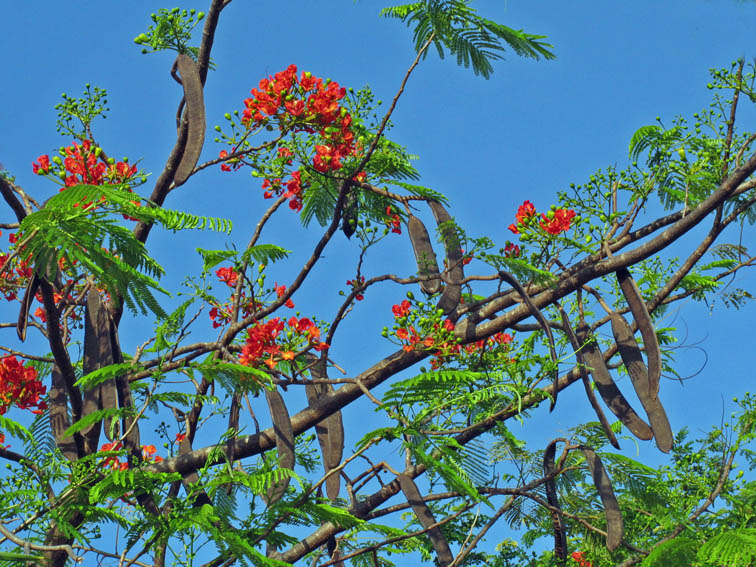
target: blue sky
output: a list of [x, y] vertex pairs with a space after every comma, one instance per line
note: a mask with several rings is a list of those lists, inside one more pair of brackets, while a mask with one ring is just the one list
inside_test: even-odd
[[[756, 4], [728, 0], [638, 0], [634, 2], [490, 0], [472, 3], [482, 15], [514, 28], [548, 36], [558, 60], [545, 62], [522, 59], [509, 52], [488, 81], [431, 54], [411, 79], [397, 109], [390, 137], [417, 155], [423, 184], [449, 195], [456, 220], [474, 236], [488, 235], [500, 243], [512, 236], [506, 229], [519, 203], [528, 198], [541, 210], [556, 202], [556, 192], [583, 181], [598, 168], [625, 164], [631, 133], [661, 116], [668, 124], [676, 114], [689, 115], [709, 105], [708, 68], [725, 66], [738, 57], [752, 58]], [[181, 92], [169, 75], [173, 54], [142, 55], [131, 39], [147, 29], [150, 12], [164, 6], [154, 2], [134, 1], [14, 2], [3, 6], [6, 27], [0, 40], [0, 125], [0, 161], [32, 195], [44, 200], [58, 188], [31, 173], [31, 161], [68, 142], [55, 132], [55, 109], [61, 92], [79, 96], [86, 82], [108, 89], [111, 113], [94, 125], [99, 143], [112, 155], [141, 159], [140, 167], [157, 175], [175, 139], [174, 116]], [[377, 18], [382, 2], [338, 0], [315, 2], [244, 2], [237, 0], [222, 14], [213, 57], [218, 67], [208, 78], [205, 94], [209, 127], [223, 123], [222, 114], [236, 109], [259, 79], [292, 64], [356, 88], [369, 84], [378, 98], [390, 100], [413, 57], [410, 34], [398, 21]], [[671, 309], [668, 323], [680, 327], [679, 338], [704, 349], [709, 360], [700, 375], [682, 385], [665, 380], [662, 393], [673, 427], [706, 428], [732, 409], [730, 398], [752, 387], [754, 375], [751, 356], [753, 305], [738, 312], [688, 302]], [[263, 209], [258, 182], [242, 171], [230, 176], [215, 170], [202, 173], [170, 196], [168, 206], [198, 214], [231, 217], [236, 227], [231, 239], [202, 233], [150, 237], [150, 252], [168, 269], [167, 286], [180, 282], [184, 273], [197, 273], [202, 265], [192, 248], [221, 248], [226, 241], [244, 242]], [[391, 324], [389, 309], [397, 290], [372, 291], [351, 322], [356, 332], [346, 333], [332, 353], [350, 375], [393, 347], [377, 337], [382, 325]], [[338, 299], [335, 289], [352, 275], [358, 249], [341, 238], [313, 276], [313, 285], [296, 298], [298, 308], [327, 318]], [[581, 392], [567, 393], [551, 417], [541, 407], [539, 427], [513, 431], [542, 445], [590, 412]], [[387, 271], [408, 276], [414, 269], [408, 242], [398, 240], [374, 254], [369, 275]], [[293, 216], [282, 219], [266, 237], [304, 254], [318, 230], [298, 228]], [[705, 360], [700, 348], [678, 352], [676, 369], [683, 376], [696, 372]], [[124, 323], [124, 344], [134, 348], [144, 324]], [[202, 159], [214, 157], [220, 149], [209, 134]], [[281, 284], [298, 266], [276, 272]], [[738, 285], [747, 288], [755, 280], [744, 273]], [[743, 127], [755, 118], [753, 112], [743, 114]], [[653, 449], [644, 453], [652, 463], [659, 457]], [[746, 227], [745, 244], [754, 232]], [[184, 6], [205, 9], [203, 3]]]

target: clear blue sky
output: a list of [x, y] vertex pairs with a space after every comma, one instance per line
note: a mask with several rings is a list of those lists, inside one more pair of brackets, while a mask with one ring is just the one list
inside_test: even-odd
[[[725, 0], [638, 0], [634, 2], [489, 0], [473, 3], [481, 14], [514, 28], [548, 36], [559, 59], [545, 63], [522, 59], [511, 53], [495, 65], [495, 75], [487, 81], [431, 54], [412, 78], [396, 112], [390, 137], [418, 155], [423, 184], [449, 195], [455, 220], [475, 236], [488, 235], [502, 243], [517, 206], [528, 198], [543, 210], [556, 200], [556, 192], [583, 181], [598, 168], [625, 164], [630, 135], [660, 115], [668, 124], [677, 113], [689, 116], [709, 104], [708, 68], [726, 66], [737, 57], [753, 58], [756, 4]], [[131, 39], [146, 29], [151, 11], [172, 5], [134, 1], [4, 2], [4, 28], [0, 41], [0, 126], [0, 161], [32, 195], [45, 200], [57, 188], [32, 174], [31, 161], [67, 142], [55, 132], [55, 110], [61, 91], [78, 96], [87, 82], [109, 90], [109, 118], [94, 124], [99, 143], [112, 155], [141, 159], [141, 168], [157, 175], [175, 139], [174, 116], [181, 92], [169, 75], [173, 54], [142, 55]], [[247, 2], [235, 0], [222, 15], [213, 56], [218, 69], [210, 73], [205, 93], [209, 126], [223, 123], [222, 114], [237, 108], [260, 78], [292, 64], [355, 88], [369, 84], [378, 97], [389, 101], [413, 57], [410, 33], [397, 21], [376, 18], [382, 2], [338, 0], [315, 2]], [[719, 421], [723, 408], [731, 409], [730, 397], [753, 387], [753, 305], [735, 313], [717, 304], [711, 314], [705, 306], [688, 302], [671, 311], [681, 341], [704, 348], [709, 360], [701, 374], [683, 386], [665, 381], [662, 395], [674, 429], [689, 423], [694, 430]], [[232, 239], [243, 244], [263, 208], [258, 182], [242, 171], [230, 176], [208, 170], [171, 195], [168, 206], [199, 214], [231, 217], [236, 224]], [[381, 327], [390, 323], [391, 294], [371, 292], [352, 321], [353, 328], [332, 353], [351, 375], [359, 370]], [[329, 280], [344, 286], [358, 249], [341, 238], [314, 276], [315, 284], [295, 300], [304, 313], [323, 309], [326, 319], [338, 298]], [[177, 236], [151, 236], [150, 251], [169, 271], [168, 285], [201, 265], [191, 250], [197, 246], [221, 248], [224, 241], [206, 233], [188, 233]], [[590, 411], [580, 392], [562, 397], [557, 410], [525, 435], [545, 444]], [[374, 258], [369, 275], [387, 271], [405, 275], [414, 271], [408, 243], [398, 240]], [[291, 217], [265, 236], [304, 253], [303, 237], [318, 231], [301, 231]], [[683, 376], [695, 372], [705, 360], [701, 352], [693, 349], [678, 352], [678, 372]], [[140, 326], [124, 325], [125, 344], [134, 347]], [[218, 155], [211, 133], [202, 158]], [[749, 277], [740, 279], [741, 288], [756, 281]], [[379, 353], [391, 352], [390, 344], [380, 344]], [[280, 271], [279, 284], [291, 272]], [[207, 9], [200, 3], [181, 6]], [[746, 228], [745, 244], [754, 232]]]

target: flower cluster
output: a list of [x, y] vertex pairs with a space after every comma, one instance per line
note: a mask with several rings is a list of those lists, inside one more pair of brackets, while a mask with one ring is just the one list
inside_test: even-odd
[[91, 140], [84, 140], [81, 144], [75, 142], [70, 146], [61, 149], [60, 153], [64, 158], [55, 156], [51, 159], [48, 154], [39, 156], [37, 162], [33, 162], [33, 173], [40, 175], [48, 175], [56, 177], [63, 181], [65, 187], [83, 184], [98, 185], [128, 183], [138, 171], [136, 165], [130, 166], [126, 161], [116, 162], [112, 158], [106, 161], [102, 154], [102, 150], [94, 145]]
[[0, 357], [0, 415], [5, 414], [13, 404], [21, 409], [29, 409], [37, 415], [47, 408], [45, 401], [41, 399], [46, 394], [46, 387], [39, 381], [37, 370], [29, 364], [24, 365], [13, 356]]
[[[129, 464], [127, 460], [121, 461], [117, 455], [111, 455], [106, 457], [101, 461], [100, 466], [106, 468], [123, 471], [129, 469]], [[154, 454], [158, 451], [154, 445], [142, 445], [142, 459], [147, 462], [152, 462], [156, 463], [161, 462], [164, 458]], [[101, 452], [114, 452], [123, 451], [124, 447], [122, 442], [107, 443], [103, 444], [100, 449]]]
[[390, 228], [392, 233], [401, 234], [401, 217], [395, 212], [393, 210], [391, 206], [387, 206], [386, 211], [387, 220], [386, 225]]
[[[404, 299], [400, 304], [392, 305], [392, 312], [395, 319], [394, 334], [403, 344], [402, 349], [408, 352], [417, 349], [422, 349], [435, 351], [434, 356], [446, 356], [449, 349], [459, 345], [454, 333], [455, 324], [449, 319], [442, 320], [443, 313], [439, 311], [428, 312], [424, 313], [420, 310], [413, 310], [410, 301]], [[424, 304], [419, 306], [424, 308]]]
[[563, 209], [554, 207], [547, 213], [542, 213], [539, 220], [537, 214], [535, 207], [531, 201], [527, 200], [519, 206], [515, 218], [516, 222], [508, 226], [509, 230], [516, 234], [521, 234], [521, 230], [529, 227], [533, 228], [536, 226], [547, 233], [556, 236], [569, 229], [573, 220], [576, 216], [575, 211], [570, 209]]
[[[213, 328], [219, 328], [226, 324], [231, 320], [233, 309], [233, 303], [230, 301], [223, 304], [214, 304], [209, 313]], [[224, 267], [219, 269], [215, 272], [221, 282], [232, 288], [236, 286], [240, 274], [232, 267]], [[247, 298], [246, 293], [242, 288], [239, 304], [242, 316], [246, 317], [252, 314], [259, 305], [253, 298]], [[273, 288], [278, 298], [281, 298], [286, 292], [286, 286], [275, 283]], [[292, 309], [296, 306], [290, 297], [284, 302], [284, 306]], [[264, 264], [260, 266], [261, 272], [264, 268]]]
[[[249, 366], [258, 366], [264, 362], [271, 370], [275, 369], [278, 363], [283, 360], [293, 360], [297, 348], [314, 348], [317, 352], [327, 349], [329, 345], [319, 340], [321, 331], [309, 318], [298, 318], [294, 316], [287, 321], [277, 317], [264, 322], [258, 322], [247, 331], [247, 337], [240, 358], [240, 363]], [[289, 331], [283, 332], [287, 325]]]
[[571, 553], [572, 559], [577, 563], [579, 567], [592, 567], [592, 563], [584, 558], [584, 552], [578, 552], [580, 551]]
[[[312, 168], [319, 173], [330, 173], [341, 169], [345, 158], [358, 154], [358, 147], [352, 129], [352, 116], [340, 103], [347, 91], [336, 82], [315, 77], [309, 72], [302, 72], [298, 77], [296, 65], [291, 65], [286, 69], [259, 81], [258, 87], [251, 89], [251, 97], [244, 100], [244, 109], [241, 123], [250, 133], [264, 127], [272, 130], [271, 122], [277, 123], [280, 131], [284, 133], [295, 133], [318, 134], [317, 142], [313, 144]], [[274, 195], [283, 195], [289, 199], [289, 207], [298, 212], [302, 207], [302, 192], [306, 185], [299, 169], [290, 173], [290, 178], [285, 180], [280, 177], [266, 177], [262, 186], [265, 198], [270, 198]], [[224, 159], [229, 158], [220, 168], [226, 172], [243, 166], [243, 161], [222, 150], [219, 156]], [[293, 153], [288, 147], [282, 146], [278, 148], [278, 159], [282, 165], [291, 165]], [[232, 153], [239, 151], [239, 143], [233, 146]]]

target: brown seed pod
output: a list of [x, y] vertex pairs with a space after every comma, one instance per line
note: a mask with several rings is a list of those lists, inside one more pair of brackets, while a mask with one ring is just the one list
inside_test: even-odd
[[648, 370], [648, 385], [649, 395], [655, 399], [658, 395], [661, 372], [661, 355], [657, 337], [644, 299], [630, 273], [626, 268], [621, 268], [616, 271], [618, 283], [641, 333], [647, 358]]
[[619, 352], [630, 377], [635, 391], [645, 410], [658, 447], [663, 452], [668, 453], [673, 446], [674, 438], [667, 415], [658, 397], [654, 398], [650, 396], [648, 383], [648, 372], [642, 359], [642, 355], [630, 326], [624, 318], [619, 313], [611, 313], [612, 330]]
[[[274, 428], [279, 464], [282, 468], [293, 469], [295, 459], [293, 430], [289, 414], [281, 395], [277, 390], [264, 390]], [[277, 502], [285, 493], [291, 478], [285, 477], [270, 486], [264, 498], [267, 505]]]
[[178, 187], [185, 183], [198, 161], [203, 147], [206, 127], [205, 118], [205, 109], [203, 97], [203, 88], [196, 63], [188, 55], [178, 54], [175, 64], [178, 68], [181, 78], [186, 104], [185, 112], [188, 120], [188, 129], [186, 145], [180, 162], [174, 176], [174, 186]]
[[[566, 561], [567, 557], [567, 547], [566, 534], [564, 528], [563, 518], [561, 512], [555, 512], [551, 511], [554, 525], [554, 553], [558, 563], [563, 565]], [[555, 469], [555, 448], [558, 441], [554, 440], [549, 443], [544, 453], [544, 474], [547, 476], [553, 474]], [[545, 486], [548, 504], [560, 511], [560, 508], [556, 488], [556, 483], [554, 478], [550, 478], [545, 481]]]
[[[438, 266], [435, 254], [433, 250], [429, 234], [424, 224], [416, 217], [410, 214], [407, 223], [408, 231], [417, 263], [419, 276], [425, 276], [439, 274]], [[420, 286], [423, 292], [429, 295], [437, 293], [441, 288], [441, 282], [440, 278], [435, 278], [430, 280], [421, 281]]]
[[617, 439], [606, 417], [597, 400], [590, 382], [586, 368], [586, 364], [581, 351], [581, 344], [573, 330], [567, 315], [561, 306], [559, 306], [565, 332], [572, 347], [575, 351], [581, 377], [590, 405], [594, 410], [601, 425], [611, 444], [617, 449], [621, 449]]
[[[315, 425], [316, 433], [323, 457], [324, 468], [326, 473], [339, 466], [343, 457], [344, 441], [344, 430], [341, 412], [337, 411]], [[305, 389], [309, 405], [313, 407], [319, 398], [334, 391], [330, 384], [318, 383], [316, 384], [306, 384]], [[326, 492], [330, 500], [335, 500], [338, 496], [340, 489], [340, 474], [333, 473], [326, 481]], [[323, 365], [316, 356], [307, 356], [308, 363], [317, 362], [310, 369], [313, 377], [317, 379], [328, 379]]]
[[653, 433], [648, 424], [643, 421], [632, 408], [613, 380], [604, 361], [603, 355], [598, 345], [589, 335], [587, 325], [582, 325], [577, 331], [578, 338], [583, 345], [581, 352], [587, 366], [591, 367], [591, 372], [600, 395], [608, 407], [635, 436], [642, 440], [649, 440], [653, 438]]
[[510, 284], [516, 290], [523, 300], [544, 331], [548, 339], [550, 352], [552, 360], [555, 364], [552, 377], [553, 391], [550, 407], [550, 411], [553, 411], [558, 397], [558, 368], [557, 364], [558, 360], [553, 336], [550, 325], [548, 321], [537, 306], [533, 303], [526, 291], [513, 274], [500, 269], [498, 276], [503, 280]]
[[[84, 334], [82, 370], [84, 375], [114, 363], [110, 338], [110, 325], [106, 309], [96, 288], [91, 287], [87, 295], [84, 318]], [[118, 407], [114, 380], [109, 380], [104, 383], [84, 388], [83, 397], [82, 418], [100, 409]], [[92, 450], [96, 451], [102, 423], [98, 422], [81, 430]], [[111, 430], [112, 417], [105, 424], [106, 434]], [[103, 391], [107, 391], [108, 396], [107, 400], [103, 400], [102, 395]], [[111, 405], [105, 405], [105, 401]]]
[[603, 504], [607, 525], [606, 545], [609, 551], [613, 551], [620, 545], [623, 535], [624, 527], [621, 512], [608, 475], [598, 455], [590, 447], [582, 446], [581, 449], [584, 455], [595, 485]]
[[36, 273], [34, 273], [31, 278], [27, 286], [22, 300], [16, 327], [19, 340], [24, 342], [26, 337], [28, 323], [28, 319], [32, 303], [35, 297], [40, 281]]
[[57, 364], [52, 367], [51, 386], [48, 399], [50, 425], [55, 440], [58, 447], [62, 453], [68, 460], [73, 461], [78, 460], [78, 454], [76, 444], [73, 437], [64, 437], [63, 435], [70, 426], [70, 422], [67, 407], [67, 398], [65, 381]]
[[457, 307], [461, 299], [461, 283], [464, 278], [463, 263], [463, 254], [458, 234], [451, 217], [446, 209], [438, 201], [427, 201], [441, 232], [441, 237], [444, 244], [447, 264], [446, 269], [448, 280], [437, 306], [444, 311], [445, 316], [451, 314]]
[[402, 492], [410, 505], [423, 528], [427, 529], [427, 534], [437, 554], [439, 565], [442, 567], [449, 565], [454, 559], [453, 555], [446, 540], [438, 526], [432, 527], [437, 523], [431, 511], [425, 503], [414, 481], [409, 476], [402, 474], [398, 474], [398, 479]]

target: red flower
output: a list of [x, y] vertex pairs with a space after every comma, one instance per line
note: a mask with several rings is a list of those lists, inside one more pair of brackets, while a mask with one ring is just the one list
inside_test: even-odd
[[49, 173], [50, 167], [50, 161], [48, 155], [42, 155], [38, 157], [38, 163], [33, 161], [33, 173], [41, 175]]
[[523, 223], [526, 220], [536, 214], [535, 206], [527, 199], [518, 209], [516, 216], [516, 220], [518, 225]]
[[234, 287], [236, 285], [239, 275], [239, 273], [232, 267], [225, 267], [217, 270], [216, 274], [220, 280], [230, 287]]
[[580, 567], [592, 567], [592, 563], [584, 558], [584, 552], [573, 552], [571, 555], [572, 559], [577, 562]]
[[392, 311], [395, 318], [405, 317], [410, 313], [411, 303], [407, 300], [403, 300], [400, 305], [392, 305]]
[[570, 227], [572, 219], [576, 216], [575, 210], [568, 209], [556, 209], [553, 214], [553, 218], [549, 218], [546, 214], [542, 214], [542, 220], [540, 223], [540, 227], [547, 232], [553, 235], [557, 235], [568, 230]]

